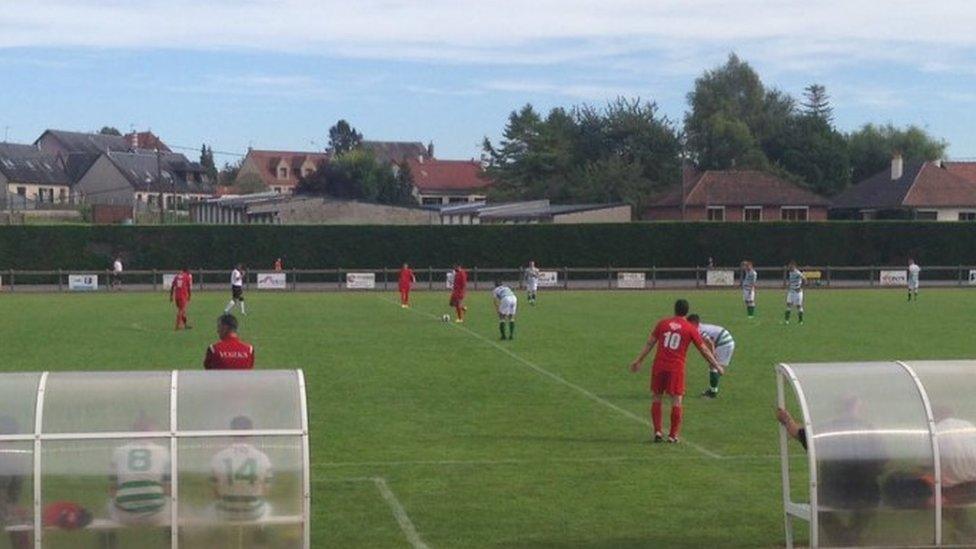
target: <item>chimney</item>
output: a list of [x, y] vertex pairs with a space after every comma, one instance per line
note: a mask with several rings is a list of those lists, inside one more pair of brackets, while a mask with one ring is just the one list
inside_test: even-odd
[[902, 177], [903, 173], [903, 158], [900, 153], [895, 153], [892, 158], [891, 165], [891, 180], [898, 180]]
[[129, 135], [130, 139], [130, 145], [132, 149], [138, 149], [139, 147], [139, 142], [138, 133], [134, 131]]
[[433, 159], [434, 157], [434, 145], [432, 141], [430, 141], [427, 146], [427, 150], [426, 153], [428, 158]]

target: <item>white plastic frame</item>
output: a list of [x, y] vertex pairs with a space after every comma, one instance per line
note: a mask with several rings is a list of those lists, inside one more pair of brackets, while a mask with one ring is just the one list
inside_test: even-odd
[[[794, 392], [803, 416], [803, 424], [806, 431], [807, 452], [809, 475], [809, 503], [793, 502], [790, 495], [789, 455], [788, 451], [789, 437], [784, 426], [780, 426], [780, 450], [786, 548], [794, 548], [793, 531], [793, 520], [797, 518], [808, 522], [810, 527], [809, 539], [811, 548], [819, 547], [819, 534], [817, 490], [818, 483], [815, 438], [812, 428], [806, 395], [792, 367], [784, 362], [776, 366], [777, 382], [777, 403], [780, 408], [785, 408], [785, 382], [788, 380]], [[932, 448], [933, 462], [935, 504], [933, 510], [935, 524], [933, 546], [943, 546], [942, 535], [942, 476], [938, 434], [930, 400], [924, 385], [913, 368], [907, 363], [900, 361], [889, 362], [900, 367], [911, 377], [924, 407]]]
[[[170, 440], [171, 466], [171, 526], [171, 549], [179, 549], [179, 512], [178, 489], [179, 482], [178, 451], [178, 440], [191, 438], [241, 436], [243, 432], [230, 430], [182, 431], [178, 428], [178, 392], [180, 371], [172, 370], [170, 385], [170, 424], [168, 430], [147, 432], [115, 432], [43, 433], [43, 421], [45, 394], [49, 372], [42, 372], [37, 384], [33, 433], [0, 435], [0, 442], [33, 441], [33, 525], [34, 549], [42, 549], [44, 534], [42, 496], [42, 442], [61, 440], [107, 440], [153, 438]], [[304, 373], [301, 369], [289, 371], [296, 375], [300, 412], [300, 429], [261, 429], [246, 431], [246, 437], [259, 437], [280, 436], [301, 437], [302, 453], [302, 509], [303, 545], [305, 549], [310, 549], [311, 492], [310, 447], [308, 435], [308, 415]]]

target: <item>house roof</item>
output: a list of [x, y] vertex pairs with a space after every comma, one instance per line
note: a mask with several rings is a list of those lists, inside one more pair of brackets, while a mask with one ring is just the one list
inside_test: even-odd
[[683, 205], [697, 207], [712, 205], [735, 206], [827, 206], [828, 200], [794, 183], [786, 181], [774, 175], [756, 170], [728, 170], [699, 172], [689, 167], [685, 167], [681, 186], [676, 185], [662, 193], [652, 200], [650, 207], [677, 207]]
[[49, 135], [56, 139], [70, 152], [98, 153], [110, 151], [128, 151], [132, 149], [128, 140], [122, 136], [78, 132], [48, 129], [34, 142], [39, 143], [45, 135]]
[[962, 177], [970, 181], [976, 182], [976, 162], [970, 161], [947, 161], [942, 164], [949, 172]]
[[976, 206], [976, 180], [968, 180], [949, 169], [932, 162], [911, 162], [904, 164], [902, 176], [896, 180], [891, 179], [891, 172], [888, 168], [845, 190], [834, 199], [833, 206], [837, 208], [864, 209], [885, 209], [907, 207], [913, 208], [963, 206]]
[[362, 148], [372, 152], [377, 161], [382, 163], [399, 162], [410, 159], [417, 159], [420, 157], [430, 158], [428, 154], [428, 149], [423, 143], [419, 142], [381, 141], [362, 141]]
[[491, 185], [491, 181], [485, 178], [483, 170], [479, 162], [471, 160], [446, 160], [426, 159], [421, 162], [418, 157], [406, 161], [412, 175], [414, 186], [421, 192], [466, 192], [483, 189]]
[[51, 185], [70, 185], [70, 180], [63, 164], [56, 156], [45, 153], [33, 145], [6, 143], [0, 143], [0, 170], [9, 182]]
[[130, 132], [123, 137], [128, 141], [130, 148], [134, 149], [155, 150], [159, 150], [165, 152], [173, 152], [160, 138], [150, 131], [143, 132]]
[[440, 206], [440, 215], [474, 215], [483, 220], [527, 220], [550, 219], [557, 215], [624, 207], [630, 207], [625, 203], [552, 205], [547, 199], [515, 202], [494, 203], [478, 202]]
[[[296, 186], [300, 178], [301, 167], [306, 161], [310, 161], [318, 167], [322, 162], [328, 162], [330, 155], [324, 152], [297, 151], [263, 150], [250, 149], [247, 155], [258, 169], [258, 174], [262, 182], [268, 186], [291, 187]], [[287, 178], [281, 179], [277, 178], [277, 169], [282, 160], [289, 168]]]
[[148, 192], [173, 192], [193, 194], [210, 194], [214, 191], [211, 185], [188, 181], [181, 170], [184, 165], [190, 163], [183, 155], [175, 153], [167, 153], [160, 156], [160, 162], [157, 168], [157, 155], [153, 153], [131, 152], [110, 152], [105, 155], [126, 179], [135, 191]]

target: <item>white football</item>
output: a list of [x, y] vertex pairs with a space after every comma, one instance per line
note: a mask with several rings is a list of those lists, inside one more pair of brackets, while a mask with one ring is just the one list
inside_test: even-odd
[[450, 315], [446, 314], [445, 313], [442, 317], [442, 321], [445, 322], [450, 322], [451, 318]]

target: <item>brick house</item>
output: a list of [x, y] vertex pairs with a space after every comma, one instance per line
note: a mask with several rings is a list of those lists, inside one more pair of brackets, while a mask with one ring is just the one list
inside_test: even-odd
[[73, 186], [73, 191], [88, 204], [109, 204], [133, 206], [138, 209], [158, 210], [161, 202], [166, 209], [182, 209], [190, 202], [213, 196], [214, 188], [206, 178], [205, 171], [199, 163], [189, 161], [184, 155], [177, 153], [157, 153], [148, 151], [128, 152], [109, 151], [100, 155]]
[[266, 150], [249, 149], [242, 163], [237, 176], [237, 181], [241, 181], [245, 176], [255, 176], [272, 191], [279, 193], [291, 193], [301, 177], [307, 176], [319, 168], [322, 163], [328, 162], [330, 154], [322, 152]]
[[976, 221], [976, 164], [965, 162], [922, 161], [905, 163], [900, 155], [895, 155], [892, 160], [890, 167], [852, 186], [834, 198], [831, 211], [834, 217], [860, 219], [907, 219], [950, 221]]
[[683, 171], [682, 183], [654, 198], [644, 212], [643, 220], [721, 221], [818, 221], [827, 219], [828, 200], [794, 183], [786, 181], [774, 175], [756, 170], [746, 170], [698, 171], [687, 165]]
[[438, 205], [476, 202], [485, 200], [490, 181], [486, 179], [481, 164], [473, 160], [439, 160], [422, 157], [405, 160], [413, 179], [413, 194], [420, 205]]

